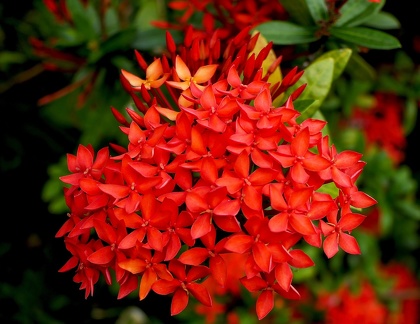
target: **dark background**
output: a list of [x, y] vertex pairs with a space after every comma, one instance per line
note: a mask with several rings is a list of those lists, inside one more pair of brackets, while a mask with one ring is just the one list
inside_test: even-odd
[[[78, 285], [72, 281], [73, 272], [58, 273], [58, 269], [68, 260], [69, 256], [62, 241], [54, 237], [57, 231], [63, 223], [64, 215], [53, 215], [48, 212], [47, 206], [41, 198], [41, 192], [44, 184], [48, 178], [47, 167], [68, 152], [73, 152], [78, 138], [77, 129], [58, 129], [46, 122], [41, 116], [37, 100], [41, 97], [54, 91], [61, 82], [64, 86], [66, 81], [58, 74], [45, 72], [0, 94], [1, 146], [1, 193], [0, 280], [9, 285], [4, 285], [0, 294], [0, 323], [12, 323], [11, 317], [21, 313], [23, 318], [32, 312], [37, 312], [45, 315], [45, 324], [50, 317], [62, 322], [87, 323], [96, 322], [91, 316], [94, 308], [101, 318], [101, 310], [108, 310], [101, 322], [115, 322], [115, 317], [110, 310], [129, 305], [138, 305], [147, 311], [149, 315], [159, 318], [166, 323], [175, 322], [169, 315], [169, 298], [155, 298], [153, 294], [141, 302], [131, 299], [118, 300], [109, 292], [108, 288], [100, 285], [95, 287], [95, 296], [84, 300], [84, 291], [78, 291]], [[420, 51], [415, 49], [415, 38], [420, 36], [420, 1], [387, 0], [383, 11], [394, 13], [401, 23], [402, 28], [394, 34], [400, 39], [403, 48], [412, 58], [416, 64], [420, 64]], [[408, 137], [407, 157], [405, 162], [418, 177], [420, 166], [418, 155], [419, 133], [419, 124]], [[27, 10], [31, 9], [31, 1], [21, 1], [17, 6], [15, 1], [5, 1], [3, 5], [3, 17], [23, 18]], [[368, 53], [367, 59], [374, 65], [393, 61], [395, 50]], [[16, 30], [6, 24], [5, 31], [5, 43], [7, 48], [16, 49]], [[17, 322], [32, 323], [23, 319]], [[420, 40], [416, 40], [419, 48]]]

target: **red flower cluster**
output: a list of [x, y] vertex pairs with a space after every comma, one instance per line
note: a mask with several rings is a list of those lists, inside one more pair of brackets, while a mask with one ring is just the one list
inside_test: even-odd
[[[315, 303], [318, 310], [325, 312], [325, 319], [326, 323], [367, 323], [378, 324], [387, 323], [394, 324], [413, 323], [418, 323], [420, 318], [419, 305], [420, 307], [420, 288], [418, 280], [409, 268], [402, 263], [392, 262], [388, 264], [382, 264], [377, 268], [378, 279], [385, 281], [389, 286], [386, 291], [382, 289], [376, 290], [374, 285], [362, 276], [360, 287], [353, 287], [348, 283], [344, 283], [334, 292], [321, 292], [316, 296], [317, 300]], [[312, 299], [308, 300], [313, 303]]]
[[402, 116], [403, 112], [403, 103], [395, 93], [378, 92], [374, 94], [374, 104], [370, 107], [365, 109], [357, 107], [353, 110], [353, 114], [351, 120], [352, 124], [362, 129], [364, 133], [368, 145], [377, 145], [386, 151], [395, 164], [401, 163], [405, 157], [406, 137], [404, 132]]
[[222, 39], [233, 36], [245, 28], [252, 27], [267, 21], [276, 20], [287, 20], [288, 14], [279, 1], [275, 0], [244, 0], [240, 1], [222, 0], [170, 0], [167, 6], [174, 11], [176, 16], [173, 22], [163, 21], [154, 21], [152, 24], [158, 28], [180, 30], [185, 30], [191, 23], [192, 18], [195, 16], [201, 17], [200, 26], [196, 26], [195, 33], [203, 35], [213, 32], [217, 27], [219, 35]]
[[[72, 257], [59, 271], [67, 271], [76, 267], [75, 279], [86, 292], [86, 299], [94, 290], [94, 285], [102, 274], [110, 285], [112, 270], [120, 287], [118, 298], [122, 298], [139, 287], [139, 299], [144, 299], [151, 290], [162, 295], [173, 294], [171, 314], [176, 315], [186, 308], [190, 295], [206, 306], [212, 306], [212, 297], [201, 281], [210, 276], [219, 286], [226, 286], [230, 271], [244, 271], [240, 281], [247, 290], [257, 293], [256, 312], [260, 320], [273, 309], [275, 293], [287, 298], [298, 299], [300, 293], [292, 286], [293, 268], [311, 267], [314, 261], [295, 245], [302, 240], [315, 247], [323, 247], [327, 256], [332, 257], [340, 248], [349, 253], [358, 254], [361, 250], [351, 233], [366, 217], [352, 211], [352, 207], [365, 208], [375, 204], [375, 200], [357, 189], [356, 181], [365, 164], [358, 152], [346, 151], [339, 153], [322, 132], [326, 122], [310, 118], [298, 123], [299, 112], [294, 109], [293, 102], [305, 88], [300, 86], [287, 99], [284, 92], [297, 81], [302, 73], [293, 68], [281, 81], [272, 84], [267, 80], [278, 67], [282, 57], [275, 59], [267, 70], [262, 68], [273, 46], [269, 43], [259, 51], [253, 52], [259, 35], [251, 36], [248, 27], [233, 38], [221, 42], [216, 32], [207, 38], [195, 38], [191, 28], [186, 31], [184, 43], [177, 48], [171, 36], [167, 34], [168, 54], [154, 60], [149, 66], [137, 51], [137, 61], [146, 74], [143, 78], [122, 70], [121, 81], [139, 110], [126, 108], [127, 116], [111, 109], [128, 139], [127, 147], [111, 144], [117, 155], [111, 157], [108, 148], [100, 149], [96, 155], [91, 147], [80, 145], [76, 155], [68, 154], [68, 167], [71, 174], [59, 178], [66, 184], [65, 197], [70, 211], [68, 219], [58, 232], [56, 237], [62, 237]], [[247, 259], [243, 269], [228, 268], [224, 259], [227, 254], [239, 254]], [[338, 193], [335, 198], [319, 189], [326, 183], [335, 184]], [[275, 106], [275, 99], [283, 103]]]
[[321, 310], [325, 311], [325, 322], [333, 324], [344, 323], [353, 323], [376, 324], [388, 323], [387, 320], [387, 310], [384, 304], [381, 303], [372, 285], [367, 281], [363, 281], [361, 287], [357, 287], [356, 292], [347, 284], [343, 285], [334, 293], [321, 293], [316, 306]]

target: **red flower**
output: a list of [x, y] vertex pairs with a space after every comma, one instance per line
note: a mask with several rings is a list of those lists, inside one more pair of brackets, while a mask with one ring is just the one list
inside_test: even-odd
[[274, 292], [275, 292], [289, 299], [299, 299], [300, 295], [299, 294], [294, 287], [290, 287], [289, 291], [286, 291], [281, 288], [278, 283], [276, 283], [274, 274], [275, 273], [271, 272], [267, 274], [262, 274], [262, 277], [255, 276], [251, 278], [244, 277], [240, 279], [241, 283], [251, 292], [261, 292], [257, 299], [256, 306], [256, 310], [259, 321], [260, 320], [267, 316], [268, 313], [273, 309], [274, 305]]
[[152, 286], [153, 291], [162, 295], [173, 294], [171, 308], [171, 315], [175, 315], [184, 310], [188, 303], [189, 295], [190, 294], [205, 306], [212, 307], [212, 300], [207, 289], [195, 281], [205, 278], [210, 272], [209, 268], [202, 266], [193, 266], [186, 272], [186, 266], [174, 258], [169, 264], [169, 270], [175, 277], [173, 280], [161, 279], [155, 282]]
[[360, 254], [360, 248], [355, 238], [347, 233], [354, 229], [362, 223], [366, 217], [364, 215], [353, 213], [349, 213], [341, 216], [337, 223], [337, 211], [331, 213], [327, 215], [328, 223], [327, 223], [320, 219], [321, 230], [325, 238], [323, 245], [324, 251], [328, 258], [330, 258], [336, 254], [340, 247], [346, 252], [352, 254]]

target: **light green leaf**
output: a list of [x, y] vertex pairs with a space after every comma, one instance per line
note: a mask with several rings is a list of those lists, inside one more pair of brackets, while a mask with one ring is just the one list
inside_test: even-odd
[[330, 30], [331, 35], [347, 42], [366, 47], [372, 49], [384, 49], [382, 50], [400, 48], [401, 45], [398, 39], [386, 33], [369, 28], [363, 27], [332, 27]]
[[356, 52], [353, 51], [353, 52], [345, 69], [353, 78], [366, 81], [366, 80], [370, 80], [371, 81], [375, 79], [377, 75], [375, 69], [362, 57]]
[[154, 28], [150, 22], [161, 19], [160, 14], [161, 9], [160, 6], [160, 1], [143, 1], [141, 5], [139, 10], [138, 10], [134, 19], [134, 23], [135, 27], [142, 31], [148, 30]]
[[338, 78], [341, 74], [345, 68], [352, 54], [352, 50], [348, 48], [341, 48], [343, 49], [332, 50], [327, 52], [323, 54], [314, 61], [319, 61], [328, 58], [332, 58], [334, 61], [334, 67], [333, 78], [334, 80]]
[[287, 45], [309, 43], [315, 41], [320, 37], [315, 35], [316, 31], [316, 27], [308, 27], [300, 26], [290, 22], [284, 21], [270, 21], [261, 24], [255, 27], [252, 31], [257, 31], [261, 33], [267, 40], [267, 41], [271, 41], [275, 44]]
[[286, 10], [286, 11], [290, 16], [292, 21], [294, 21], [299, 24], [302, 25], [311, 25], [312, 21], [311, 15], [307, 6], [305, 0], [279, 0], [281, 4]]
[[368, 20], [371, 15], [376, 13], [380, 11], [384, 4], [386, 0], [383, 0], [379, 3], [374, 3], [367, 0], [349, 0], [340, 8], [340, 16], [333, 25], [336, 26], [347, 26], [351, 27], [359, 25]]
[[331, 183], [323, 184], [318, 190], [317, 188], [317, 192], [325, 193], [328, 194], [334, 199], [339, 196], [339, 191], [334, 182], [329, 182]]
[[325, 0], [306, 0], [306, 3], [308, 7], [310, 13], [315, 23], [319, 24], [320, 21], [323, 21], [327, 19], [328, 15], [328, 8], [327, 8]]
[[299, 100], [308, 99], [315, 101], [306, 108], [301, 114], [298, 119], [299, 121], [312, 117], [319, 108], [326, 97], [330, 90], [333, 79], [334, 65], [334, 59], [330, 57], [319, 61], [315, 61], [306, 68], [304, 73], [300, 79], [286, 92], [290, 93], [303, 84], [307, 84], [305, 89], [299, 97]]
[[368, 20], [363, 23], [364, 26], [380, 29], [399, 29], [401, 26], [399, 21], [395, 16], [390, 13], [384, 12], [379, 12], [375, 14], [370, 16]]

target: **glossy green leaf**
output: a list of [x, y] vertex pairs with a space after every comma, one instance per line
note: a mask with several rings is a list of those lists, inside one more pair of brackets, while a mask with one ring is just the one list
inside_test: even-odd
[[341, 48], [343, 49], [332, 50], [327, 52], [323, 54], [318, 58], [315, 60], [318, 61], [328, 58], [332, 58], [334, 61], [334, 66], [333, 79], [337, 79], [342, 73], [346, 66], [352, 54], [352, 50], [348, 48]]
[[292, 21], [302, 25], [311, 25], [312, 23], [311, 13], [310, 13], [305, 0], [279, 0], [281, 4], [286, 10], [286, 11], [290, 16]]
[[384, 12], [379, 12], [375, 14], [370, 16], [368, 20], [363, 23], [363, 25], [368, 27], [380, 29], [399, 29], [401, 26], [399, 21], [395, 16], [390, 13]]
[[382, 8], [386, 0], [383, 0], [379, 3], [371, 2], [367, 0], [349, 0], [340, 8], [340, 16], [333, 25], [336, 26], [347, 26], [351, 27], [359, 25], [368, 20], [370, 16], [379, 12]]
[[268, 41], [272, 41], [274, 44], [289, 45], [308, 43], [312, 42], [318, 39], [319, 37], [315, 35], [316, 31], [316, 27], [308, 27], [300, 26], [296, 24], [290, 22], [284, 21], [269, 21], [256, 26], [253, 30], [259, 31]]
[[319, 22], [327, 19], [328, 15], [328, 9], [325, 0], [306, 0], [306, 3], [312, 18], [314, 22], [318, 24]]
[[300, 99], [296, 99], [293, 103], [295, 110], [299, 111], [302, 114], [309, 110], [310, 112], [314, 107], [318, 108], [319, 106], [320, 105], [318, 100], [310, 99], [302, 99], [298, 98]]
[[369, 28], [365, 27], [332, 27], [330, 30], [331, 35], [337, 38], [345, 41], [354, 44], [372, 49], [384, 49], [382, 50], [400, 48], [401, 45], [398, 39], [393, 36], [383, 32]]
[[305, 69], [305, 71], [303, 75], [289, 91], [291, 92], [298, 87], [306, 83], [307, 85], [305, 89], [299, 97], [299, 100], [308, 99], [313, 100], [313, 103], [306, 107], [297, 120], [303, 121], [302, 120], [312, 117], [319, 108], [328, 94], [330, 90], [333, 79], [334, 65], [334, 59], [330, 57], [319, 61], [315, 61]]

